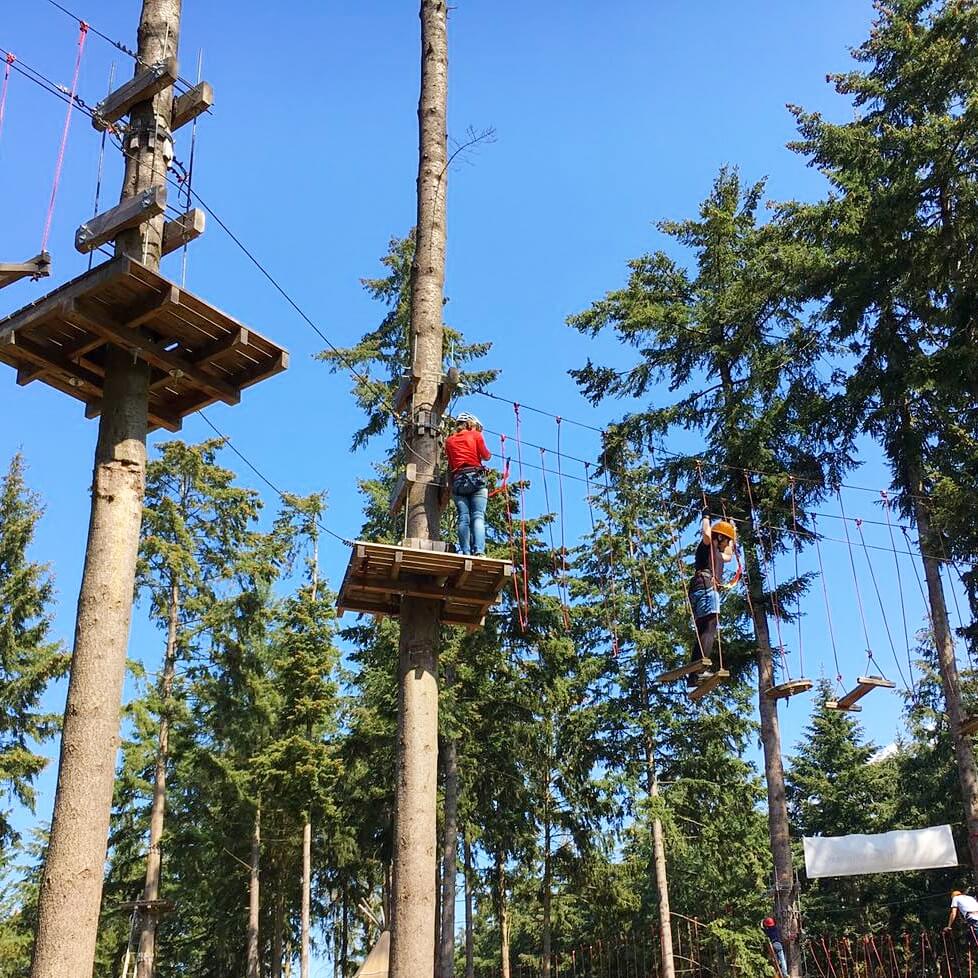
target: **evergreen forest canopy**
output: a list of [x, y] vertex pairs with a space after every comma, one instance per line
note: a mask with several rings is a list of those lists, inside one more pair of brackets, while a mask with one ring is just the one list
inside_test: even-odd
[[[771, 968], [760, 924], [799, 874], [801, 946], [816, 963], [819, 941], [940, 929], [947, 919], [948, 890], [974, 884], [973, 827], [978, 805], [960, 786], [975, 757], [948, 712], [947, 636], [966, 712], [978, 693], [971, 662], [978, 651], [978, 532], [970, 504], [978, 487], [978, 109], [978, 6], [965, 0], [896, 0], [880, 5], [872, 33], [854, 52], [857, 67], [830, 80], [857, 113], [842, 125], [795, 106], [798, 160], [824, 173], [828, 190], [816, 203], [767, 200], [764, 184], [731, 165], [719, 171], [695, 215], [653, 215], [671, 248], [638, 256], [568, 327], [619, 345], [613, 366], [589, 360], [572, 373], [586, 400], [621, 402], [622, 416], [605, 431], [588, 535], [560, 542], [555, 512], [524, 512], [517, 474], [489, 501], [487, 555], [510, 558], [518, 528], [522, 577], [475, 633], [442, 627], [440, 714], [440, 974], [497, 974], [503, 961], [534, 974], [590, 961], [591, 974], [614, 974], [594, 946], [638, 949], [657, 929], [655, 831], [662, 830], [678, 944], [702, 971], [761, 976]], [[242, 976], [256, 955], [264, 976], [297, 971], [304, 835], [311, 845], [313, 943], [339, 976], [352, 976], [389, 912], [397, 695], [397, 621], [335, 618], [335, 593], [319, 571], [327, 497], [284, 495], [269, 508], [219, 438], [196, 445], [162, 441], [149, 465], [135, 599], [159, 628], [159, 673], [131, 662], [138, 693], [126, 706], [95, 974], [115, 978], [142, 935], [125, 904], [138, 898], [168, 901], [153, 935], [159, 978]], [[810, 720], [798, 744], [778, 744], [776, 704], [756, 692], [779, 680], [776, 631], [822, 585], [812, 573], [772, 581], [770, 562], [819, 545], [818, 511], [857, 467], [868, 438], [889, 462], [893, 516], [909, 525], [929, 615], [914, 623], [914, 680], [904, 699], [905, 738], [883, 755], [854, 716], [826, 707], [838, 691], [824, 678], [812, 692]], [[0, 482], [0, 776], [7, 808], [0, 812], [0, 978], [27, 973], [46, 828], [33, 791], [59, 723], [39, 707], [45, 688], [68, 671], [67, 652], [50, 634], [55, 581], [31, 541], [44, 512], [23, 457], [13, 458]], [[352, 448], [382, 444], [388, 455], [362, 483], [364, 539], [397, 543], [404, 529], [387, 504], [406, 457], [388, 405], [411, 360], [410, 287], [414, 233], [391, 240], [380, 277], [363, 283], [384, 310], [379, 325], [349, 349], [323, 352], [324, 369], [348, 377], [362, 417]], [[723, 648], [730, 679], [697, 703], [653, 678], [689, 659], [692, 631], [677, 542], [690, 543], [702, 505], [737, 522], [746, 575], [723, 603]], [[806, 881], [800, 838], [951, 823], [962, 866], [952, 870]], [[445, 328], [466, 390], [492, 392], [491, 343]], [[960, 627], [948, 632], [945, 568], [958, 568], [965, 601]], [[35, 813], [35, 831], [18, 835], [10, 818], [14, 805]], [[701, 439], [698, 458], [669, 450], [680, 433]], [[778, 804], [785, 806], [788, 835], [777, 841]], [[444, 510], [443, 538], [454, 539], [454, 511]]]

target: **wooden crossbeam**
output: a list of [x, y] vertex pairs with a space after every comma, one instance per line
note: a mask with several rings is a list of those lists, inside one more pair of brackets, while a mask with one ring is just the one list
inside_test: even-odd
[[214, 104], [214, 92], [210, 83], [202, 81], [186, 92], [176, 97], [173, 101], [171, 120], [171, 133], [175, 131], [205, 112]]
[[176, 58], [170, 58], [141, 70], [130, 80], [112, 92], [95, 106], [92, 119], [93, 125], [97, 130], [105, 130], [113, 123], [127, 114], [135, 105], [153, 98], [156, 94], [177, 81], [178, 75], [178, 63]]
[[765, 691], [765, 695], [771, 699], [783, 699], [809, 691], [813, 685], [813, 681], [806, 679], [795, 679], [776, 685], [770, 687]]
[[51, 257], [49, 253], [45, 251], [26, 262], [16, 263], [0, 263], [0, 289], [26, 277], [36, 279], [50, 275]]
[[201, 365], [223, 354], [236, 349], [247, 347], [250, 341], [250, 336], [247, 328], [241, 327], [237, 331], [210, 344], [195, 352], [194, 364]]
[[[31, 373], [55, 373], [70, 387], [80, 392], [101, 396], [103, 380], [100, 374], [69, 360], [63, 355], [51, 349], [44, 348], [27, 338], [12, 332], [0, 337], [0, 345], [16, 347], [21, 356], [37, 366], [38, 370]], [[18, 383], [23, 384], [29, 383], [31, 378], [24, 379], [18, 373]]]
[[[100, 336], [96, 337], [86, 336], [83, 340], [71, 346], [61, 348], [61, 355], [65, 361], [74, 362], [82, 362], [84, 357], [89, 353], [105, 344], [104, 338]], [[22, 367], [18, 370], [17, 383], [23, 386], [41, 377], [49, 371], [48, 367], [36, 365], [32, 367]]]
[[[182, 418], [150, 407], [147, 416], [151, 425], [176, 433], [182, 429]], [[103, 399], [98, 397], [86, 402], [85, 417], [90, 420], [98, 418], [101, 414], [103, 409]]]
[[653, 681], [655, 683], [671, 683], [691, 674], [706, 671], [711, 667], [712, 663], [710, 659], [702, 658], [677, 668], [663, 673], [657, 676]]
[[731, 676], [728, 670], [718, 669], [698, 685], [695, 689], [691, 690], [689, 694], [691, 700], [696, 701], [702, 698], [718, 686], [722, 682]]
[[165, 189], [160, 186], [154, 186], [133, 197], [127, 198], [111, 209], [90, 219], [76, 230], [75, 239], [76, 250], [83, 254], [91, 252], [103, 244], [113, 239], [124, 230], [138, 226], [165, 212]]
[[[114, 321], [102, 311], [86, 300], [74, 299], [65, 304], [64, 317], [132, 353], [176, 379], [186, 378], [188, 382], [215, 398], [232, 405], [239, 403], [240, 395], [236, 388], [213, 376], [184, 357], [167, 350], [165, 343], [160, 343], [139, 327]], [[131, 322], [149, 319], [167, 304], [179, 305], [180, 290], [172, 286], [160, 298], [154, 312], [147, 311], [135, 317]]]
[[855, 705], [860, 699], [876, 688], [887, 688], [891, 689], [895, 687], [895, 683], [882, 677], [868, 676], [862, 676], [857, 678], [857, 685], [837, 700], [826, 701], [825, 707], [830, 710], [858, 712], [862, 709]]
[[162, 256], [167, 255], [199, 237], [204, 233], [206, 225], [206, 215], [204, 211], [197, 208], [193, 208], [175, 219], [168, 221], [164, 224], [161, 251]]

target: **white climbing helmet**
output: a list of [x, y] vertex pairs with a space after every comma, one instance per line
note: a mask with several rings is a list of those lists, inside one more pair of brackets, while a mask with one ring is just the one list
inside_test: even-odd
[[463, 412], [457, 415], [455, 419], [457, 423], [470, 423], [477, 427], [481, 427], [481, 423], [477, 417], [467, 412]]

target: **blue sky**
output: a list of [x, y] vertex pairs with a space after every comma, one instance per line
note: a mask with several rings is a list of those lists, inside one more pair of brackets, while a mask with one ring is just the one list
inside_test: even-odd
[[[846, 119], [852, 111], [825, 82], [826, 73], [848, 66], [848, 48], [864, 38], [873, 12], [870, 0], [823, 0], [819, 3], [698, 2], [457, 0], [450, 27], [450, 133], [462, 140], [468, 127], [494, 129], [497, 136], [454, 167], [449, 182], [447, 321], [473, 339], [494, 341], [490, 365], [503, 371], [496, 392], [598, 427], [623, 409], [618, 404], [591, 409], [566, 373], [588, 357], [615, 363], [623, 356], [608, 340], [589, 340], [566, 328], [563, 320], [624, 280], [626, 259], [665, 244], [653, 222], [692, 215], [721, 164], [738, 164], [749, 180], [766, 176], [771, 198], [813, 198], [823, 191], [823, 179], [783, 145], [794, 135], [787, 102]], [[419, 59], [415, 2], [259, 4], [185, 0], [180, 72], [193, 77], [199, 49], [217, 97], [214, 111], [199, 122], [195, 188], [337, 345], [350, 344], [383, 314], [360, 287], [360, 277], [378, 275], [389, 237], [405, 233], [414, 223]], [[324, 346], [215, 224], [190, 248], [187, 287], [291, 350], [289, 372], [246, 392], [240, 406], [210, 408], [209, 417], [276, 483], [293, 492], [329, 491], [328, 525], [351, 537], [360, 524], [356, 479], [369, 473], [370, 453], [349, 454], [350, 436], [358, 422], [345, 377], [330, 375], [312, 356]], [[97, 424], [84, 421], [81, 405], [37, 383], [21, 389], [7, 367], [0, 371], [0, 463], [22, 449], [29, 466], [28, 479], [48, 505], [33, 555], [52, 564], [59, 585], [56, 633], [70, 643], [88, 516], [88, 489]], [[21, 260], [37, 252], [64, 116], [64, 104], [14, 74], [0, 149], [1, 260]], [[75, 114], [51, 238], [54, 278], [0, 291], [0, 317], [87, 267], [72, 245], [74, 230], [92, 211], [100, 139], [84, 115]], [[4, 9], [0, 45], [59, 83], [69, 84], [78, 26], [44, 0]], [[846, 678], [860, 672], [866, 660], [846, 549], [829, 540], [823, 547]], [[123, 80], [133, 68], [127, 56], [90, 34], [78, 93], [91, 105], [103, 96], [113, 60]], [[134, 0], [72, 0], [101, 32], [132, 45], [139, 4]], [[834, 674], [819, 588], [809, 602], [805, 634], [807, 672]], [[877, 693], [862, 717], [877, 742], [889, 743], [897, 730], [898, 697]], [[878, 604], [864, 573], [861, 582], [872, 643], [885, 670], [895, 674]], [[159, 656], [160, 636], [137, 612], [130, 654], [153, 667]], [[468, 404], [492, 430], [513, 431], [511, 407], [474, 397]], [[582, 458], [596, 457], [597, 434], [568, 425], [563, 449]], [[553, 447], [554, 423], [541, 415], [525, 414], [524, 438]], [[786, 745], [797, 738], [810, 709], [803, 699], [783, 710]], [[850, 481], [883, 488], [889, 480], [870, 446], [862, 470]], [[845, 502], [851, 516], [880, 518], [874, 493], [850, 492]], [[913, 629], [923, 620], [911, 564], [905, 561], [902, 577]], [[106, 158], [102, 209], [117, 198], [120, 163], [111, 149]], [[337, 584], [348, 552], [332, 541], [323, 553], [326, 570]], [[891, 556], [876, 555], [884, 596], [895, 593]], [[568, 513], [568, 538], [585, 529], [586, 512], [579, 497]], [[212, 432], [192, 416], [180, 437], [200, 441]], [[50, 816], [52, 771], [43, 778], [39, 816]], [[180, 281], [180, 254], [167, 258], [163, 272]], [[886, 527], [866, 527], [867, 541], [886, 545]], [[177, 157], [189, 158], [188, 131], [178, 134]], [[527, 508], [543, 510], [542, 491], [532, 486]], [[823, 529], [841, 539], [838, 523]], [[50, 698], [60, 710], [63, 689]]]

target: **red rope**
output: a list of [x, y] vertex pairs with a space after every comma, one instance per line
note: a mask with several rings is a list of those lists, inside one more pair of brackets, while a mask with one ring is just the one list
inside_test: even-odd
[[526, 521], [525, 488], [526, 484], [523, 471], [521, 432], [521, 421], [518, 403], [514, 403], [515, 423], [515, 437], [517, 448], [519, 475], [521, 538], [522, 571], [523, 579], [523, 602], [527, 620], [529, 611], [528, 592], [528, 566]]
[[43, 231], [40, 249], [42, 253], [46, 251], [52, 223], [56, 199], [62, 173], [71, 120], [74, 108], [82, 56], [89, 26], [85, 21], [79, 21], [80, 27], [73, 78], [56, 165], [51, 194]]
[[560, 540], [561, 574], [566, 602], [569, 606], [569, 593], [567, 587], [567, 576], [568, 570], [565, 534], [564, 496], [561, 457], [561, 416], [556, 416], [556, 447], [560, 528]]
[[0, 136], [2, 134], [9, 80], [12, 65], [16, 59], [13, 53], [8, 53], [6, 56], [2, 87], [0, 87]]

